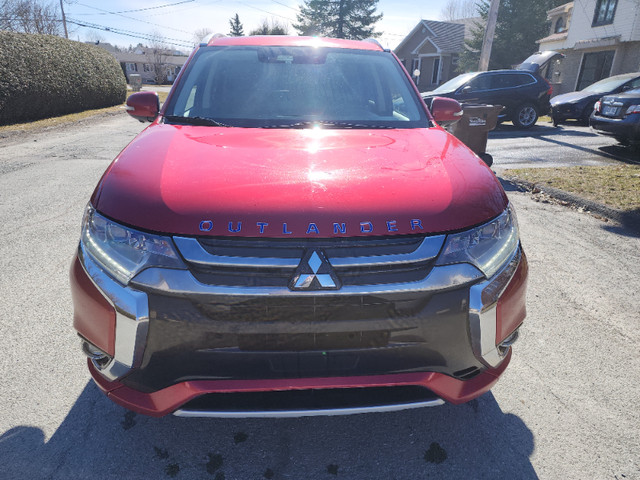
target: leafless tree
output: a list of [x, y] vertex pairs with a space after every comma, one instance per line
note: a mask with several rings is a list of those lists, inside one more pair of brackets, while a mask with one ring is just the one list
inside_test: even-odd
[[15, 32], [45, 34], [57, 35], [61, 33], [62, 25], [62, 21], [56, 4], [42, 0], [0, 0], [0, 30], [6, 30]]
[[151, 60], [152, 67], [154, 72], [154, 79], [157, 85], [165, 83], [167, 79], [166, 64], [168, 53], [168, 45], [163, 35], [158, 32], [153, 32], [151, 35], [152, 39], [149, 47], [147, 50], [147, 55]]
[[86, 33], [85, 37], [86, 41], [95, 43], [96, 44], [100, 43], [105, 41], [105, 37], [98, 31], [94, 30], [90, 30]]
[[212, 33], [214, 31], [210, 29], [205, 27], [206, 28], [201, 28], [194, 31], [192, 39], [193, 41], [196, 45], [203, 41], [203, 39]]
[[446, 4], [441, 10], [440, 17], [443, 21], [449, 21], [479, 16], [477, 5], [477, 0], [448, 0]]

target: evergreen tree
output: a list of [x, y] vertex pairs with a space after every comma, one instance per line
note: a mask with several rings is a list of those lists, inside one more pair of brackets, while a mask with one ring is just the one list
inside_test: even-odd
[[[563, 0], [501, 0], [498, 12], [498, 16], [489, 65], [489, 70], [497, 69], [510, 68], [522, 62], [529, 56], [539, 50], [539, 45], [535, 42], [549, 34], [549, 24], [546, 11], [567, 2]], [[465, 41], [466, 49], [460, 56], [458, 66], [458, 71], [477, 71], [486, 23], [490, 4], [488, 0], [478, 2], [478, 14], [482, 19], [472, 29], [473, 39]]]
[[250, 31], [249, 35], [288, 35], [288, 26], [280, 23], [279, 21], [272, 19], [270, 23], [267, 19], [263, 19], [262, 24], [257, 28], [251, 31]]
[[378, 0], [305, 0], [297, 17], [298, 23], [293, 26], [301, 35], [312, 35], [350, 39], [362, 39], [381, 36], [381, 32], [374, 32], [375, 24], [383, 17], [382, 13], [376, 14]]
[[244, 35], [243, 26], [239, 19], [239, 15], [236, 13], [234, 17], [232, 17], [229, 21], [230, 26], [230, 30], [229, 35], [232, 36], [242, 36]]

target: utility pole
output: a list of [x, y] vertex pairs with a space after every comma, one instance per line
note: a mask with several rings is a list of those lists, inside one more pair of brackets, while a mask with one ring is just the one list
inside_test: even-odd
[[491, 0], [486, 29], [483, 41], [479, 64], [479, 71], [487, 71], [489, 63], [495, 30], [497, 21], [498, 11], [500, 0]]
[[63, 6], [63, 0], [60, 0], [60, 5], [61, 9], [62, 19], [65, 35], [65, 38], [69, 39], [68, 38], [68, 32], [67, 28], [66, 19]]

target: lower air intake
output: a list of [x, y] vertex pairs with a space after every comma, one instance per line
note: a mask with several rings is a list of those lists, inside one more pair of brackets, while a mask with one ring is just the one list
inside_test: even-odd
[[402, 386], [400, 387], [378, 387], [343, 389], [329, 389], [236, 393], [213, 393], [203, 395], [189, 402], [173, 414], [179, 416], [204, 417], [287, 417], [352, 414], [376, 411], [390, 411], [440, 405], [445, 402], [428, 389], [416, 386]]

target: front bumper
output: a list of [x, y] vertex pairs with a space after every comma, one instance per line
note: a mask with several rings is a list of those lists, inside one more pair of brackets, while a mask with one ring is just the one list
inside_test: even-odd
[[552, 105], [550, 110], [552, 118], [557, 122], [562, 122], [569, 119], [581, 119], [583, 112], [583, 107], [578, 105], [572, 104], [561, 104], [557, 105]]
[[[526, 259], [520, 248], [507, 267], [487, 281], [471, 265], [436, 267], [426, 279], [401, 292], [370, 291], [327, 296], [322, 302], [312, 296], [271, 306], [281, 313], [289, 308], [296, 319], [304, 308], [313, 309], [317, 322], [296, 321], [256, 323], [254, 314], [264, 315], [263, 306], [256, 310], [255, 299], [226, 298], [218, 292], [213, 297], [196, 281], [188, 290], [166, 296], [172, 276], [163, 279], [156, 270], [134, 279], [135, 289], [115, 283], [80, 247], [72, 268], [71, 278], [76, 314], [73, 324], [83, 338], [109, 355], [107, 364], [89, 360], [89, 368], [96, 383], [115, 402], [137, 412], [158, 417], [170, 413], [203, 416], [293, 416], [384, 411], [440, 404], [443, 399], [452, 403], [464, 403], [490, 390], [510, 361], [510, 347], [499, 347], [523, 322], [527, 269]], [[398, 392], [413, 386], [421, 395], [404, 397], [399, 392], [395, 401], [332, 405], [328, 408], [306, 403], [294, 408], [255, 409], [203, 407], [193, 401], [217, 394], [251, 394], [270, 392], [372, 392], [376, 397], [381, 390]], [[87, 305], [86, 297], [95, 297], [97, 292], [106, 300]], [[103, 335], [106, 331], [114, 337], [112, 350]], [[182, 280], [189, 277], [188, 271], [175, 271]], [[247, 318], [233, 319], [240, 310]], [[353, 335], [359, 336], [353, 341], [341, 342]], [[95, 321], [106, 323], [96, 330]], [[328, 313], [335, 321], [321, 316]], [[194, 293], [194, 285], [203, 290]]]
[[[128, 409], [150, 416], [159, 417], [172, 413], [179, 416], [246, 418], [251, 417], [292, 417], [326, 415], [335, 415], [391, 411], [440, 405], [443, 403], [442, 399], [455, 404], [465, 403], [489, 391], [495, 384], [512, 359], [510, 350], [498, 368], [488, 370], [470, 380], [463, 381], [435, 372], [420, 372], [404, 374], [355, 377], [338, 377], [270, 380], [222, 380], [218, 381], [204, 380], [185, 381], [154, 392], [144, 393], [126, 386], [117, 381], [111, 382], [105, 379], [96, 369], [89, 360], [88, 364], [91, 374], [99, 388], [114, 402]], [[390, 390], [407, 386], [424, 387], [436, 396], [423, 401], [414, 401], [399, 403], [376, 404], [375, 399], [369, 406], [345, 406], [337, 408], [312, 408], [245, 410], [234, 409], [218, 410], [189, 410], [180, 408], [192, 400], [211, 393], [228, 394], [244, 393], [249, 395], [264, 392], [334, 390], [343, 390], [362, 389], [385, 388]]]

